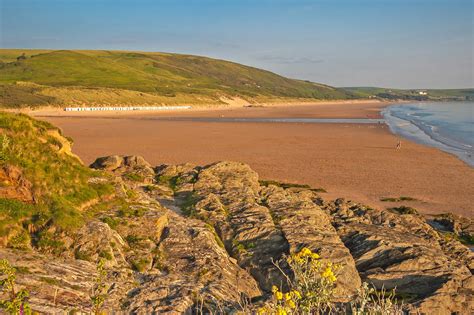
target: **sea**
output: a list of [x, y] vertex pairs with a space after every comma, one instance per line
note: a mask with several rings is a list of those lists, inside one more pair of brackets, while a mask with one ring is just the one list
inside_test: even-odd
[[455, 155], [472, 167], [474, 167], [474, 102], [433, 102], [406, 104], [397, 104], [387, 107], [382, 113], [386, 122], [393, 133], [422, 144], [434, 147]]

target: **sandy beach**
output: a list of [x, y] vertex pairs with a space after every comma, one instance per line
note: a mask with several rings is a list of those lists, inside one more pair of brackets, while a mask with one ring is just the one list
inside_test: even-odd
[[[329, 103], [282, 106], [221, 108], [214, 110], [199, 109], [188, 111], [151, 113], [147, 112], [120, 113], [104, 112], [67, 114], [57, 111], [43, 111], [32, 113], [37, 117], [48, 121], [62, 128], [65, 134], [72, 137], [75, 142], [73, 149], [88, 165], [97, 157], [114, 154], [141, 155], [154, 165], [183, 163], [187, 162], [202, 165], [222, 160], [233, 160], [248, 163], [262, 178], [310, 185], [316, 188], [325, 188], [328, 192], [322, 195], [327, 199], [342, 197], [380, 208], [402, 205], [412, 206], [424, 213], [439, 213], [448, 211], [473, 217], [474, 170], [454, 156], [436, 149], [403, 140], [401, 150], [394, 149], [398, 139], [384, 124], [331, 124], [211, 122], [153, 120], [153, 117], [243, 117], [354, 118], [378, 118], [380, 110], [388, 103], [368, 102], [338, 104]], [[380, 198], [406, 196], [419, 199], [415, 201], [393, 203], [381, 202]]]

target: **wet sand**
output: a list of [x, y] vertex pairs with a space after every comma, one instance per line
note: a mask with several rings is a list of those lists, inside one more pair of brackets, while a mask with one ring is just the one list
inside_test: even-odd
[[[96, 157], [113, 154], [142, 155], [153, 165], [183, 163], [188, 162], [202, 165], [221, 160], [233, 160], [248, 163], [262, 178], [310, 185], [316, 188], [325, 188], [328, 192], [322, 196], [328, 199], [342, 197], [380, 208], [402, 205], [412, 206], [425, 213], [439, 213], [448, 211], [473, 217], [474, 170], [456, 157], [433, 148], [423, 146], [402, 139], [402, 150], [396, 150], [397, 137], [391, 134], [386, 125], [342, 124], [267, 123], [171, 121], [152, 120], [152, 116], [167, 117], [257, 117], [372, 118], [378, 117], [378, 111], [388, 104], [380, 103], [359, 104], [325, 105], [260, 108], [238, 108], [203, 111], [163, 113], [148, 113], [127, 115], [108, 113], [70, 117], [41, 117], [64, 129], [65, 134], [76, 140], [73, 149], [86, 163], [91, 163]], [[407, 196], [421, 200], [396, 203], [381, 202], [379, 198]]]

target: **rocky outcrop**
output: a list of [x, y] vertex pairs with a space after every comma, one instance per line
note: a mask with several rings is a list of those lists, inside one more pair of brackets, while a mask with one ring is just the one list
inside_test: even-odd
[[[32, 252], [18, 251], [0, 248], [0, 258], [8, 260], [17, 270], [16, 281], [16, 289], [24, 288], [30, 292], [29, 303], [34, 311], [44, 314], [58, 314], [72, 312], [92, 312], [92, 307], [90, 298], [97, 274], [96, 265], [88, 261], [72, 259], [59, 259], [55, 257]], [[134, 279], [126, 272], [115, 270], [109, 272], [106, 278], [107, 296], [103, 309], [108, 313], [121, 308], [121, 301], [126, 294], [134, 285]]]
[[[346, 303], [353, 299], [362, 282], [369, 282], [379, 289], [396, 289], [397, 295], [412, 313], [431, 314], [472, 313], [474, 309], [474, 254], [458, 240], [468, 234], [472, 226], [470, 219], [446, 216], [429, 218], [416, 214], [402, 214], [373, 209], [340, 199], [326, 203], [317, 192], [301, 185], [260, 184], [258, 174], [245, 164], [232, 162], [220, 162], [202, 167], [189, 164], [152, 167], [139, 156], [112, 156], [97, 159], [91, 167], [109, 172], [115, 180], [117, 193], [111, 198], [80, 210], [89, 213], [88, 220], [82, 227], [68, 233], [52, 227], [46, 232], [63, 234], [61, 257], [39, 254], [36, 247], [16, 247], [24, 251], [0, 249], [0, 258], [7, 258], [18, 270], [18, 284], [31, 292], [30, 302], [35, 312], [60, 313], [75, 309], [85, 312], [91, 312], [90, 292], [95, 282], [97, 261], [104, 260], [107, 273], [107, 296], [104, 310], [108, 312], [172, 314], [192, 312], [198, 301], [202, 300], [204, 309], [217, 299], [226, 313], [235, 311], [242, 299], [266, 300], [272, 285], [286, 287], [286, 279], [275, 265], [287, 256], [306, 246], [324, 259], [341, 266], [337, 277], [335, 302]], [[17, 193], [6, 197], [31, 202], [23, 192], [31, 187], [18, 170], [3, 168], [0, 173], [12, 183], [8, 191]], [[35, 245], [27, 236], [25, 243]], [[24, 231], [20, 222], [16, 231]]]
[[108, 224], [98, 221], [91, 221], [79, 230], [75, 238], [76, 240], [73, 245], [74, 256], [78, 259], [90, 261], [97, 263], [101, 258], [105, 259], [107, 267], [117, 267], [126, 265], [125, 254], [124, 255], [127, 245], [119, 234], [108, 226]]
[[25, 202], [34, 202], [34, 195], [32, 190], [32, 186], [31, 182], [26, 179], [23, 174], [22, 170], [18, 167], [11, 165], [6, 165], [0, 168], [0, 198], [4, 198], [13, 199]]
[[386, 211], [375, 210], [355, 204], [348, 203], [342, 200], [338, 200], [325, 206], [326, 210], [333, 216], [333, 222], [339, 235], [353, 256], [362, 279], [373, 284], [378, 288], [392, 289], [396, 288], [398, 294], [412, 302], [412, 307], [423, 313], [450, 314], [454, 312], [460, 313], [474, 308], [474, 293], [472, 285], [472, 274], [466, 263], [472, 264], [474, 256], [465, 246], [463, 252], [464, 260], [455, 259], [452, 252], [447, 252], [446, 247], [442, 246], [443, 239], [426, 221], [422, 216], [409, 214], [399, 215]]
[[265, 203], [271, 212], [273, 216], [290, 246], [290, 252], [298, 252], [302, 247], [306, 247], [317, 253], [318, 252], [322, 258], [340, 266], [341, 268], [338, 273], [338, 280], [335, 294], [338, 301], [346, 302], [352, 300], [361, 284], [360, 278], [356, 268], [354, 260], [349, 251], [339, 237], [331, 222], [331, 217], [322, 210], [313, 200], [319, 198], [316, 194], [309, 190], [299, 189], [283, 189], [272, 185], [267, 188], [262, 189], [261, 193], [264, 198]]
[[193, 306], [199, 298], [212, 297], [221, 301], [224, 305], [229, 304], [235, 307], [241, 298], [241, 294], [249, 298], [257, 297], [261, 294], [256, 281], [243, 269], [238, 266], [216, 240], [215, 232], [199, 220], [187, 219], [170, 212], [169, 225], [157, 250], [157, 255], [154, 261], [155, 268], [161, 271], [145, 275], [141, 278], [139, 287], [131, 292], [126, 304], [126, 312], [146, 314], [152, 313], [167, 314], [185, 313], [192, 310]]
[[474, 220], [471, 218], [462, 217], [451, 213], [442, 213], [444, 214], [435, 215], [427, 221], [434, 228], [443, 232], [453, 233], [456, 237], [466, 241], [472, 243], [474, 242]]
[[123, 179], [131, 181], [148, 183], [152, 183], [154, 179], [155, 174], [153, 169], [149, 163], [141, 156], [120, 156], [115, 155], [111, 156], [103, 157], [97, 159], [95, 162], [90, 165], [90, 167], [96, 169], [109, 171], [117, 175], [122, 176]]
[[284, 254], [288, 253], [289, 245], [282, 232], [275, 224], [269, 209], [261, 204], [260, 191], [258, 176], [249, 166], [241, 163], [221, 162], [204, 168], [199, 173], [192, 193], [195, 198], [200, 199], [193, 210], [197, 216], [212, 224], [218, 234], [222, 239], [227, 249], [237, 260], [240, 266], [248, 270], [258, 281], [262, 289], [269, 291], [272, 285], [281, 285], [286, 283], [280, 271], [275, 267], [274, 262], [278, 262]]

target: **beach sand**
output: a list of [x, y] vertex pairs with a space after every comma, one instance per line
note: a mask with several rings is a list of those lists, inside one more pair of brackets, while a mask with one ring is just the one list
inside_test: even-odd
[[[232, 160], [248, 163], [262, 178], [309, 185], [328, 190], [321, 195], [328, 200], [341, 197], [379, 208], [403, 205], [412, 206], [424, 213], [435, 213], [450, 212], [473, 217], [474, 169], [450, 154], [402, 139], [402, 150], [395, 149], [398, 138], [389, 132], [387, 125], [275, 123], [233, 123], [153, 120], [153, 117], [288, 117], [345, 118], [379, 117], [379, 112], [387, 103], [357, 103], [353, 104], [326, 104], [295, 106], [276, 106], [260, 108], [233, 108], [210, 111], [201, 110], [159, 113], [135, 112], [129, 115], [102, 112], [91, 115], [80, 113], [73, 117], [53, 116], [44, 117], [44, 112], [35, 115], [62, 128], [65, 134], [72, 137], [75, 142], [73, 149], [88, 165], [97, 157], [114, 154], [141, 155], [154, 165], [183, 163], [187, 162], [202, 165], [222, 160]], [[381, 197], [412, 197], [420, 200], [394, 203], [380, 202]]]

